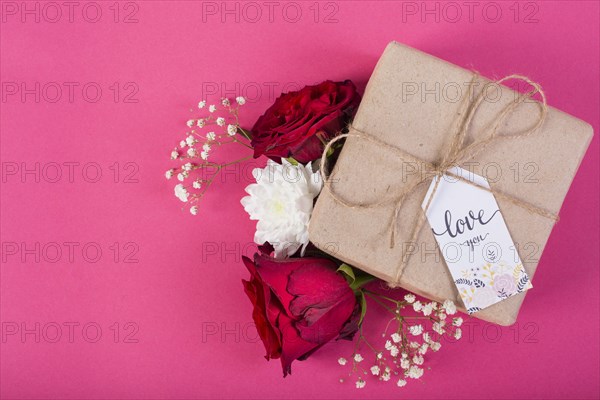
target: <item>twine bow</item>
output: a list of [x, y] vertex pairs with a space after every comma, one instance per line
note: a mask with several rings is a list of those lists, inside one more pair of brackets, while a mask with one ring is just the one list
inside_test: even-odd
[[[474, 85], [479, 75], [475, 74], [471, 81], [467, 98], [462, 104], [458, 116], [465, 116], [456, 120], [453, 129], [453, 139], [443, 154], [440, 163], [431, 163], [412, 155], [401, 149], [355, 128], [351, 127], [355, 133], [348, 133], [337, 136], [326, 145], [322, 154], [320, 166], [320, 173], [324, 183], [324, 187], [336, 202], [346, 207], [354, 209], [370, 209], [396, 203], [391, 221], [390, 248], [394, 248], [398, 227], [398, 217], [406, 198], [420, 186], [435, 179], [435, 183], [428, 199], [411, 231], [409, 244], [415, 243], [422, 227], [427, 213], [443, 175], [447, 175], [491, 193], [495, 196], [506, 200], [528, 211], [558, 222], [558, 215], [542, 208], [499, 191], [481, 185], [449, 171], [451, 167], [459, 165], [472, 159], [490, 145], [502, 141], [522, 139], [535, 133], [542, 126], [548, 111], [546, 97], [540, 86], [526, 77], [519, 75], [510, 75], [492, 83], [498, 85], [508, 80], [514, 79], [524, 82], [534, 88], [528, 92], [520, 95], [514, 100], [510, 102], [490, 124], [490, 135], [468, 145], [464, 143], [472, 121], [486, 94], [485, 87], [473, 100]], [[354, 138], [372, 143], [396, 153], [400, 158], [419, 163], [423, 165], [427, 173], [421, 175], [420, 179], [407, 186], [398, 196], [368, 204], [356, 203], [351, 202], [341, 197], [334, 191], [328, 176], [327, 154], [335, 143], [349, 137]], [[520, 133], [500, 135], [499, 130], [503, 123], [525, 101], [533, 97], [537, 92], [543, 101], [535, 103], [540, 107], [540, 114], [534, 126]], [[411, 255], [405, 250], [396, 279], [397, 283]]]

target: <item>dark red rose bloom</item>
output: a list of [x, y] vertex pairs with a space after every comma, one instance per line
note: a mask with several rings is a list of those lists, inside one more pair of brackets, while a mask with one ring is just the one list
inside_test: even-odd
[[292, 157], [303, 164], [320, 158], [324, 147], [323, 143], [328, 141], [341, 131], [353, 116], [360, 102], [360, 98], [355, 86], [349, 79], [343, 82], [326, 81], [316, 86], [306, 86], [299, 91], [282, 94], [275, 102], [257, 121], [251, 131], [253, 136], [252, 143], [255, 159], [264, 154], [278, 163], [283, 158]]
[[267, 360], [281, 358], [284, 377], [291, 372], [291, 363], [295, 360], [303, 360], [323, 345], [336, 338], [352, 338], [358, 327], [360, 308], [354, 293], [342, 275], [336, 272], [336, 263], [326, 258], [293, 258], [285, 260], [277, 260], [266, 255], [256, 254], [253, 261], [245, 256], [243, 260], [251, 275], [250, 281], [242, 281], [246, 292], [254, 307], [253, 316], [259, 335], [265, 346]]

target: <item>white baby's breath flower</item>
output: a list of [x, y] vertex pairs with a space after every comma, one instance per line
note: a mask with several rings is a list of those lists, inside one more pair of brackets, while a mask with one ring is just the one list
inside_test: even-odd
[[460, 328], [456, 328], [455, 332], [454, 333], [454, 338], [458, 340], [462, 337], [462, 330]]
[[456, 313], [456, 307], [453, 301], [449, 300], [445, 300], [443, 304], [443, 307], [446, 312], [448, 315], [452, 315]]
[[397, 346], [392, 346], [390, 350], [390, 354], [392, 357], [396, 357], [399, 353], [399, 350]]
[[405, 370], [409, 368], [410, 367], [410, 363], [409, 359], [405, 358], [403, 358], [400, 363], [401, 368]]
[[265, 169], [254, 169], [253, 173], [256, 183], [246, 186], [246, 192], [250, 195], [242, 198], [241, 202], [251, 219], [258, 221], [254, 240], [258, 244], [269, 242], [274, 246], [276, 258], [284, 258], [293, 255], [298, 249], [302, 248], [302, 254], [309, 241], [308, 234], [308, 226], [313, 207], [313, 200], [320, 192], [322, 185], [320, 174], [312, 171], [311, 162], [306, 167], [301, 164], [293, 165], [284, 159], [280, 165], [270, 159]]
[[419, 349], [419, 351], [418, 349], [419, 354], [425, 355], [427, 352], [429, 345], [427, 343], [423, 343]]
[[231, 136], [235, 136], [237, 132], [237, 127], [235, 125], [229, 124], [227, 128], [228, 135]]
[[206, 101], [204, 100], [200, 101], [198, 104], [198, 108], [201, 109], [205, 107], [206, 105]]
[[200, 154], [200, 155], [203, 160], [207, 160], [208, 158], [208, 152], [204, 151], [203, 150]]
[[192, 206], [190, 209], [190, 213], [193, 215], [197, 215], [198, 213], [198, 206]]
[[439, 334], [443, 334], [444, 332], [442, 325], [438, 322], [436, 322], [432, 324], [432, 330]]
[[225, 125], [225, 118], [221, 117], [217, 118], [215, 122], [216, 122], [217, 125], [222, 127], [223, 126]]
[[192, 185], [194, 189], [200, 189], [202, 186], [201, 181], [197, 180], [195, 180]]
[[230, 100], [226, 98], [223, 98], [221, 102], [223, 106], [229, 106], [230, 104]]
[[194, 157], [196, 154], [196, 149], [191, 147], [187, 149], [187, 155], [190, 157]]
[[458, 318], [453, 318], [452, 325], [458, 327], [460, 327], [462, 325], [463, 321], [462, 317], [456, 317]]
[[205, 126], [205, 120], [203, 119], [199, 119], [197, 122], [197, 127], [202, 128]]
[[338, 363], [342, 366], [346, 365], [347, 361], [345, 358], [341, 357], [338, 359]]
[[386, 382], [390, 380], [391, 376], [391, 374], [389, 368], [386, 368], [386, 369], [382, 375], [381, 376], [381, 380], [386, 381]]
[[214, 105], [210, 105], [209, 108], [209, 112], [212, 113], [216, 110], [216, 106]]
[[356, 381], [356, 387], [357, 389], [361, 389], [365, 387], [366, 383], [367, 382], [360, 378]]
[[417, 301], [413, 303], [413, 307], [414, 311], [418, 312], [421, 311], [422, 307], [422, 303], [419, 301]]
[[433, 340], [430, 344], [430, 347], [432, 351], [437, 352], [441, 347], [441, 343], [439, 342], [433, 342]]
[[192, 127], [196, 124], [196, 121], [193, 119], [191, 119], [186, 122], [187, 126], [191, 128]]
[[392, 340], [396, 343], [398, 343], [402, 340], [401, 336], [397, 333], [393, 333], [391, 336]]
[[178, 158], [179, 156], [179, 154], [177, 150], [173, 150], [171, 153], [171, 159], [174, 160]]
[[406, 372], [407, 376], [413, 379], [419, 379], [423, 374], [423, 369], [415, 365], [414, 365], [410, 367], [410, 369]]
[[186, 146], [186, 142], [187, 141], [184, 140], [180, 141], [180, 146], [181, 148], [185, 148]]
[[399, 387], [404, 387], [407, 383], [407, 381], [403, 379], [399, 379], [401, 380], [398, 380], [397, 385]]
[[209, 141], [214, 141], [216, 138], [216, 136], [214, 132], [208, 132], [206, 135], [206, 139]]
[[354, 361], [358, 363], [364, 360], [364, 359], [361, 354], [358, 353], [354, 355]]
[[385, 343], [385, 349], [389, 351], [392, 347], [393, 345], [391, 341], [389, 340], [388, 339]]
[[433, 310], [433, 304], [431, 303], [429, 303], [424, 306], [423, 307], [421, 311], [422, 311], [423, 315], [427, 316], [431, 315], [431, 314]]
[[423, 330], [423, 326], [419, 324], [420, 325], [413, 325], [409, 327], [409, 330], [412, 335], [417, 336], [422, 334]]
[[416, 298], [414, 294], [406, 294], [404, 297], [404, 298], [407, 302], [411, 304], [415, 302]]
[[242, 96], [238, 96], [237, 98], [236, 96], [236, 100], [237, 104], [242, 105], [244, 105], [246, 103], [246, 99]]
[[184, 173], [178, 173], [177, 175], [177, 179], [182, 182], [185, 180], [185, 176]]
[[188, 162], [186, 163], [181, 167], [185, 170], [183, 171], [191, 171], [193, 166], [190, 162]]
[[204, 151], [209, 152], [211, 150], [211, 146], [207, 143], [205, 143], [202, 148], [203, 150]]
[[166, 179], [170, 179], [172, 178], [174, 174], [174, 170], [172, 169], [170, 169], [166, 171], [165, 175]]
[[187, 202], [188, 200], [189, 194], [185, 187], [181, 184], [177, 184], [174, 189], [175, 195], [177, 197], [183, 202]]
[[422, 365], [424, 362], [424, 358], [420, 355], [417, 355], [413, 356], [413, 363], [417, 365]]
[[380, 373], [380, 367], [376, 365], [375, 365], [371, 367], [370, 370], [373, 375], [379, 375]]

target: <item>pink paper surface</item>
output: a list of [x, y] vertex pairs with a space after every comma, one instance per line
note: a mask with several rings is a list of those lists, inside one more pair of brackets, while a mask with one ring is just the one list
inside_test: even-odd
[[[344, 371], [335, 360], [352, 353], [351, 342], [330, 343], [304, 362], [295, 362], [292, 375], [283, 380], [279, 361], [266, 362], [251, 319], [251, 307], [239, 280], [248, 277], [240, 256], [252, 253], [254, 227], [239, 203], [253, 167], [265, 163], [261, 160], [234, 169], [212, 187], [197, 218], [189, 215], [173, 195], [174, 182], [165, 182], [164, 171], [171, 166], [169, 153], [186, 131], [185, 122], [198, 101], [242, 94], [250, 99], [242, 119], [249, 126], [281, 91], [327, 80], [353, 79], [362, 91], [378, 58], [388, 41], [397, 40], [492, 78], [519, 72], [542, 84], [552, 105], [599, 127], [599, 7], [596, 1], [509, 2], [414, 2], [386, 1], [291, 2], [109, 1], [63, 3], [2, 1], [0, 34], [2, 98], [1, 105], [1, 287], [0, 398], [526, 398], [595, 398], [599, 397], [598, 138], [596, 134], [567, 197], [517, 324], [501, 328], [472, 319], [467, 320], [462, 340], [428, 356], [423, 380], [402, 388], [369, 380], [363, 391], [338, 382]], [[366, 322], [375, 341], [388, 320], [373, 305]], [[246, 155], [242, 149], [229, 156]]]

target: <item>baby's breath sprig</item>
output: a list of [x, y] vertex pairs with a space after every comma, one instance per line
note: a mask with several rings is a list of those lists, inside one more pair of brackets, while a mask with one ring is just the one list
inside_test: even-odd
[[248, 160], [251, 156], [244, 157], [230, 162], [218, 163], [209, 160], [214, 149], [227, 144], [237, 144], [252, 150], [250, 133], [242, 128], [239, 121], [239, 110], [246, 102], [245, 98], [240, 96], [233, 101], [227, 98], [222, 98], [220, 104], [208, 104], [206, 100], [198, 102], [198, 108], [204, 112], [203, 116], [186, 120], [187, 134], [171, 152], [171, 160], [178, 161], [180, 165], [166, 171], [165, 177], [169, 179], [176, 177], [179, 182], [174, 189], [175, 195], [183, 202], [188, 204], [190, 213], [194, 215], [198, 215], [198, 204], [223, 168]]
[[[387, 324], [382, 336], [386, 340], [382, 348], [378, 348], [366, 338], [361, 325], [351, 358], [353, 366], [347, 376], [355, 378], [356, 389], [365, 387], [369, 376], [373, 376], [382, 382], [395, 381], [398, 387], [406, 386], [408, 379], [420, 379], [424, 373], [423, 365], [428, 351], [437, 352], [441, 347], [441, 338], [445, 335], [450, 335], [456, 340], [460, 339], [462, 333], [460, 327], [463, 322], [461, 317], [448, 317], [456, 313], [456, 307], [452, 301], [447, 300], [442, 304], [433, 301], [424, 303], [417, 300], [414, 294], [406, 294], [402, 300], [398, 300], [362, 288], [363, 294], [393, 315]], [[361, 348], [371, 351], [373, 355], [372, 364], [368, 367], [363, 367], [362, 363], [365, 359], [360, 352]], [[412, 308], [416, 315], [400, 312], [406, 308]], [[347, 365], [347, 360], [342, 357], [337, 360], [341, 366]], [[393, 332], [388, 335], [389, 330], [394, 327]], [[339, 381], [344, 382], [343, 378]]]

